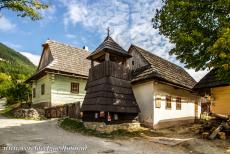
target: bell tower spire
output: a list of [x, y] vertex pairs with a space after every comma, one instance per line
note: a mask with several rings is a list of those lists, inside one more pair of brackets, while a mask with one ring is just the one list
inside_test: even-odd
[[110, 28], [108, 26], [107, 31], [107, 36], [110, 36]]

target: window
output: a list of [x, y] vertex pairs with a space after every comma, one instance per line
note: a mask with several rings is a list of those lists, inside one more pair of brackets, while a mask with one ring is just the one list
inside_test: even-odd
[[32, 94], [34, 99], [36, 96], [36, 88], [33, 88]]
[[45, 93], [45, 84], [42, 84], [41, 87], [41, 95], [44, 95]]
[[159, 95], [157, 95], [155, 99], [155, 107], [157, 108], [161, 108], [161, 96]]
[[79, 93], [79, 83], [71, 83], [71, 92], [74, 93]]
[[172, 108], [171, 101], [171, 96], [166, 96], [166, 109], [171, 109]]
[[132, 61], [132, 65], [134, 65], [134, 61]]
[[176, 100], [176, 110], [181, 110], [181, 98], [177, 97]]

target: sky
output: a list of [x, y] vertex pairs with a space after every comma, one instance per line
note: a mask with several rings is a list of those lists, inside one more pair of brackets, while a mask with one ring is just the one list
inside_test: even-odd
[[[42, 49], [42, 44], [48, 39], [54, 40], [75, 46], [79, 48], [87, 46], [91, 52], [103, 41], [107, 34], [107, 28], [110, 27], [111, 37], [127, 51], [131, 44], [137, 45], [163, 58], [183, 67], [185, 65], [181, 63], [172, 55], [169, 55], [169, 51], [175, 46], [166, 38], [159, 34], [158, 30], [153, 28], [151, 21], [154, 16], [156, 9], [161, 8], [161, 0], [96, 0], [53, 0], [51, 1], [47, 1], [49, 8], [40, 12], [44, 19], [37, 21], [32, 21], [28, 18], [22, 18], [17, 16], [16, 13], [6, 10], [1, 10], [0, 15], [0, 41], [19, 52], [30, 59], [35, 65], [38, 65]], [[196, 72], [192, 69], [185, 69], [198, 82], [207, 72], [207, 70]]]

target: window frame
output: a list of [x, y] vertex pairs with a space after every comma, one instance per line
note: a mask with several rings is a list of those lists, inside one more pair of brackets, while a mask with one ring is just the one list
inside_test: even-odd
[[[71, 87], [70, 87], [70, 92], [75, 94], [79, 94], [80, 91], [80, 83], [77, 82], [71, 82], [71, 84], [70, 85]], [[76, 87], [74, 87], [75, 85]], [[76, 85], [77, 85], [77, 86]], [[76, 88], [77, 87], [77, 88]], [[75, 88], [76, 88], [76, 89]]]
[[[182, 106], [181, 99], [182, 98], [178, 97], [176, 99], [176, 110], [182, 110]], [[179, 105], [179, 106], [178, 107], [178, 105]]]
[[[172, 109], [172, 96], [166, 96], [165, 99], [165, 109], [170, 110]], [[168, 104], [170, 104], [170, 107], [168, 107]]]
[[[161, 95], [156, 95], [155, 102], [155, 108], [161, 108]], [[158, 103], [158, 101], [159, 101], [159, 102]]]
[[45, 84], [42, 84], [41, 87], [41, 95], [45, 95]]
[[133, 59], [132, 61], [132, 65], [133, 67], [135, 63]]

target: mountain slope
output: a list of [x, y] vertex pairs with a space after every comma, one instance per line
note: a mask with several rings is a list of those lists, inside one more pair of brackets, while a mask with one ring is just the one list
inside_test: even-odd
[[1, 43], [0, 44], [0, 73], [3, 73], [8, 75], [12, 77], [11, 78], [18, 80], [18, 79], [22, 80], [29, 76], [34, 72], [36, 68], [35, 65], [24, 56], [12, 49]]

